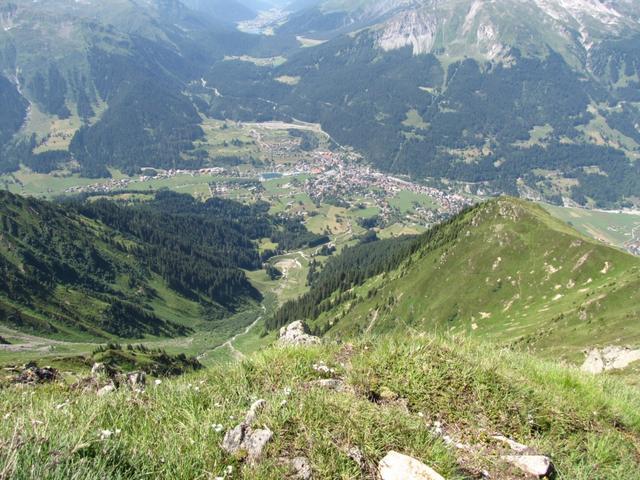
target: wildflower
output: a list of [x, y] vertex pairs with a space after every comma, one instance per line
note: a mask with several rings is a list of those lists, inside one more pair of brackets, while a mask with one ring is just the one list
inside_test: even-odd
[[280, 404], [281, 407], [286, 405], [287, 404], [287, 400], [285, 399], [283, 399]]
[[10, 413], [6, 413], [3, 417], [3, 420], [7, 420], [9, 419], [11, 415]]
[[104, 429], [106, 430], [101, 430], [100, 434], [100, 438], [101, 440], [105, 440], [109, 438], [114, 435], [117, 435], [121, 433], [121, 429], [117, 429], [114, 431], [110, 431], [112, 430]]
[[233, 473], [234, 469], [235, 468], [231, 465], [230, 465], [225, 468], [225, 474], [227, 475], [231, 475]]
[[292, 391], [290, 387], [285, 387], [287, 388], [284, 388], [283, 392], [285, 396], [289, 396], [290, 395]]
[[162, 380], [158, 379], [157, 378], [154, 382], [155, 385], [157, 386], [161, 384], [162, 382]]
[[420, 418], [424, 417], [424, 416], [423, 412], [418, 412], [417, 414]]
[[224, 428], [222, 424], [213, 424], [212, 427], [215, 432], [220, 433]]

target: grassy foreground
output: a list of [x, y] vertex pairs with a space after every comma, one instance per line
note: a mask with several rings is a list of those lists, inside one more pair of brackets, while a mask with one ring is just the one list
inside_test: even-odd
[[[373, 478], [376, 463], [391, 449], [417, 457], [449, 479], [479, 478], [479, 472], [486, 469], [496, 479], [525, 478], [500, 460], [500, 454], [508, 453], [490, 437], [501, 433], [552, 457], [561, 479], [637, 479], [640, 466], [640, 397], [637, 390], [611, 378], [592, 377], [521, 354], [493, 349], [485, 345], [422, 336], [409, 340], [392, 338], [307, 348], [267, 349], [239, 363], [223, 365], [148, 387], [142, 394], [124, 389], [103, 397], [73, 391], [63, 384], [38, 387], [5, 386], [0, 395], [0, 478], [57, 478], [61, 479], [138, 478], [204, 479], [217, 477], [274, 479], [293, 478], [284, 458], [307, 456], [317, 479]], [[239, 423], [250, 404], [259, 397], [269, 402], [256, 424], [268, 426], [275, 434], [259, 464], [251, 466], [219, 448], [225, 431]], [[323, 376], [312, 367], [322, 361], [336, 372], [327, 375], [345, 380], [346, 391], [338, 392], [312, 386], [308, 382]], [[361, 467], [349, 457], [348, 450], [358, 448], [365, 458]], [[462, 449], [444, 441], [441, 433], [464, 445]], [[441, 422], [440, 436], [433, 433], [433, 421]]]

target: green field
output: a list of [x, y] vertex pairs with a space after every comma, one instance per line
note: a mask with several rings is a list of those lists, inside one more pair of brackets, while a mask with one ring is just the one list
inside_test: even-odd
[[560, 207], [546, 204], [542, 205], [556, 217], [566, 222], [584, 234], [606, 243], [621, 247], [627, 242], [633, 239], [633, 231], [635, 230], [636, 239], [640, 239], [640, 214], [633, 214], [620, 212], [591, 210], [579, 208]]
[[421, 207], [427, 209], [433, 209], [438, 207], [429, 197], [406, 190], [402, 190], [396, 194], [393, 198], [389, 200], [389, 204], [393, 207], [398, 209], [402, 213], [412, 213], [416, 207]]

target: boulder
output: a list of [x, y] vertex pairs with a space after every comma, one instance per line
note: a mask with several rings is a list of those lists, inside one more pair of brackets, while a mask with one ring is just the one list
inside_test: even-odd
[[303, 345], [313, 345], [321, 343], [319, 337], [310, 335], [306, 326], [302, 321], [296, 321], [281, 328], [279, 335], [278, 344], [282, 346]]
[[536, 476], [540, 478], [549, 476], [553, 474], [554, 468], [552, 462], [548, 457], [541, 455], [507, 455], [500, 457], [504, 460], [530, 475]]
[[411, 457], [391, 450], [378, 464], [378, 470], [381, 480], [444, 480], [444, 478], [434, 470], [423, 463]]

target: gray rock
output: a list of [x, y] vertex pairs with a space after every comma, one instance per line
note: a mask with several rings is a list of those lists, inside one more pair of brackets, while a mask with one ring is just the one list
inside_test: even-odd
[[295, 457], [290, 462], [292, 467], [296, 473], [294, 478], [302, 480], [310, 480], [312, 477], [312, 471], [311, 466], [309, 460], [305, 457]]
[[347, 452], [348, 457], [352, 460], [362, 469], [365, 467], [365, 462], [364, 455], [361, 450], [357, 447], [351, 447]]
[[254, 429], [250, 426], [254, 423], [258, 413], [266, 406], [266, 400], [259, 400], [253, 403], [246, 415], [244, 421], [225, 433], [222, 444], [222, 449], [230, 454], [235, 454], [242, 451], [246, 452], [247, 458], [250, 463], [254, 463], [258, 461], [266, 444], [270, 441], [273, 436], [273, 432], [268, 428], [260, 429]]
[[104, 386], [97, 391], [97, 395], [100, 397], [104, 396], [113, 392], [116, 390], [116, 386], [112, 383], [111, 383]]
[[254, 463], [259, 460], [266, 445], [271, 439], [273, 437], [273, 433], [269, 428], [252, 430], [250, 427], [247, 427], [243, 444], [243, 449], [246, 450], [248, 459], [250, 463]]
[[227, 431], [223, 439], [222, 445], [222, 449], [228, 453], [235, 454], [243, 448], [243, 440], [244, 442], [247, 427], [243, 422], [232, 429]]
[[550, 475], [553, 473], [554, 469], [552, 462], [548, 457], [541, 455], [507, 455], [500, 458], [515, 466], [527, 474], [539, 477], [545, 477]]
[[91, 374], [93, 377], [102, 376], [106, 375], [107, 372], [104, 363], [98, 362], [93, 365], [91, 370]]
[[252, 425], [256, 419], [258, 413], [264, 409], [266, 405], [266, 401], [263, 399], [259, 399], [252, 404], [245, 417], [244, 423], [248, 426]]
[[495, 435], [491, 437], [509, 446], [509, 448], [515, 452], [519, 453], [523, 453], [529, 450], [529, 447], [506, 437], [501, 435]]
[[146, 376], [145, 372], [141, 371], [131, 372], [126, 374], [127, 383], [131, 388], [135, 388], [144, 387], [146, 383]]
[[423, 463], [409, 456], [404, 455], [394, 451], [390, 451], [378, 464], [378, 470], [381, 480], [444, 480], [444, 478], [434, 470]]
[[319, 337], [310, 335], [306, 326], [302, 321], [296, 321], [281, 328], [279, 335], [278, 344], [282, 346], [301, 345], [312, 345], [321, 343]]
[[627, 347], [613, 346], [608, 346], [601, 349], [595, 348], [589, 351], [581, 368], [581, 370], [588, 373], [599, 374], [605, 371], [624, 369], [630, 364], [634, 362], [640, 361], [640, 349], [632, 349]]

